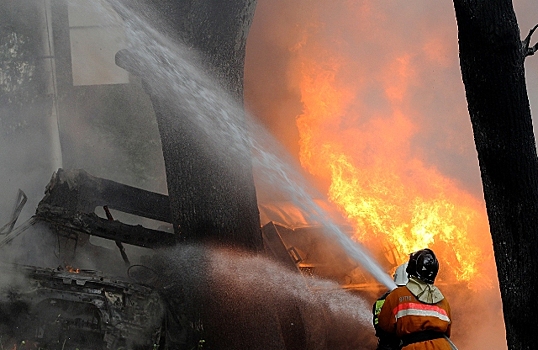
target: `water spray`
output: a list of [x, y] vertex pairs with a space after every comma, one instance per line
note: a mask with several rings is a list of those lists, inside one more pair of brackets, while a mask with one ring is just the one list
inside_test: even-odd
[[[278, 155], [272, 152], [281, 148], [261, 125], [252, 120], [248, 128], [241, 122], [245, 116], [243, 108], [226, 92], [218, 88], [211, 77], [202, 72], [190, 54], [188, 49], [179, 43], [172, 43], [154, 30], [138, 16], [119, 2], [110, 2], [124, 20], [125, 27], [129, 43], [128, 47], [135, 70], [143, 74], [144, 80], [152, 92], [162, 97], [201, 130], [206, 133], [209, 151], [224, 162], [239, 162], [253, 154], [254, 167], [262, 169], [264, 180], [291, 197], [294, 204], [308, 212], [315, 220], [323, 225], [326, 233], [339, 243], [349, 256], [368, 271], [378, 281], [390, 289], [396, 288], [395, 283], [373, 258], [334, 223], [306, 190], [310, 186], [299, 174], [291, 163], [283, 161], [283, 151]], [[250, 144], [250, 150], [244, 146]]]

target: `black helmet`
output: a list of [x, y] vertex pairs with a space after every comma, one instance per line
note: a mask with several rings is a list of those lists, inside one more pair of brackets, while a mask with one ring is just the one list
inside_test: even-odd
[[433, 251], [429, 249], [424, 249], [411, 253], [406, 271], [410, 276], [414, 276], [423, 281], [432, 285], [438, 273], [439, 267], [439, 263]]

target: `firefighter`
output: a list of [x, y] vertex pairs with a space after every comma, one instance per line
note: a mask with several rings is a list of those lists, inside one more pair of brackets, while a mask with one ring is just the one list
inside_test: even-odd
[[386, 332], [397, 336], [401, 342], [401, 350], [450, 350], [454, 348], [449, 338], [451, 330], [451, 313], [449, 303], [438, 288], [433, 284], [439, 269], [439, 263], [433, 251], [429, 249], [422, 249], [411, 254], [408, 263], [406, 270], [409, 280], [405, 286], [398, 287], [392, 291], [387, 296], [378, 316], [378, 327]]
[[[400, 340], [395, 334], [386, 332], [378, 327], [378, 317], [386, 298], [390, 291], [388, 291], [377, 299], [373, 306], [373, 325], [375, 330], [375, 334], [378, 339], [378, 344], [376, 350], [396, 350], [400, 349]], [[393, 276], [394, 281], [397, 286], [405, 286], [408, 281], [408, 278], [406, 270], [408, 264], [407, 262], [397, 267]]]

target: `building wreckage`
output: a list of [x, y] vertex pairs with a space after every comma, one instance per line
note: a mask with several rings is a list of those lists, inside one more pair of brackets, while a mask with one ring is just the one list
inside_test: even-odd
[[[0, 229], [1, 268], [0, 281], [0, 349], [80, 349], [183, 349], [192, 342], [184, 320], [170, 312], [170, 291], [154, 282], [154, 276], [147, 267], [158, 249], [174, 246], [180, 242], [170, 223], [170, 204], [167, 196], [92, 176], [82, 170], [59, 170], [54, 173], [33, 216], [22, 224], [15, 226], [27, 197], [21, 191], [10, 221]], [[113, 114], [107, 104], [90, 97], [112, 92], [122, 96], [137, 84], [130, 84], [129, 73], [106, 59], [102, 52], [114, 53], [123, 47], [115, 47], [122, 40], [110, 40], [102, 34], [102, 12], [83, 6], [84, 1], [44, 3], [22, 8], [39, 21], [30, 32], [40, 33], [36, 49], [40, 54], [35, 67], [42, 75], [43, 84], [56, 93], [54, 112], [50, 115], [51, 124], [56, 126], [61, 115], [65, 118]], [[276, 205], [260, 205], [264, 251], [289, 269], [303, 275], [306, 281], [314, 276], [335, 280], [344, 288], [356, 290], [371, 289], [378, 295], [379, 285], [347, 259], [343, 251], [331, 251], [319, 227], [311, 227], [296, 207], [280, 203]], [[29, 66], [34, 60], [26, 55], [31, 49], [17, 54], [19, 66]], [[134, 109], [141, 115], [153, 113], [142, 98]], [[113, 38], [122, 38], [121, 24], [106, 27]], [[23, 35], [9, 32], [19, 48], [29, 43]], [[285, 332], [289, 338], [295, 338], [296, 332]], [[334, 265], [341, 265], [341, 271], [335, 272]], [[84, 105], [88, 111], [76, 107]]]
[[[21, 344], [34, 344], [35, 349], [151, 349], [163, 348], [165, 307], [161, 298], [154, 288], [136, 282], [128, 276], [115, 278], [107, 274], [108, 266], [101, 266], [103, 271], [81, 267], [98, 260], [112, 267], [118, 265], [113, 256], [105, 256], [115, 251], [92, 244], [89, 240], [90, 236], [102, 237], [115, 243], [126, 268], [131, 268], [123, 243], [146, 249], [149, 257], [152, 248], [173, 244], [174, 239], [171, 233], [146, 228], [140, 225], [130, 225], [114, 220], [111, 216], [109, 208], [152, 219], [167, 221], [160, 213], [166, 213], [167, 197], [162, 195], [145, 191], [111, 181], [93, 177], [83, 171], [65, 171], [61, 169], [54, 174], [34, 215], [23, 224], [14, 229], [15, 223], [26, 198], [21, 191], [12, 219], [2, 230], [4, 237], [0, 243], [4, 258], [18, 263], [4, 262], [2, 289], [0, 295], [0, 332], [4, 348], [8, 344], [22, 349]], [[107, 218], [98, 217], [95, 212], [100, 205], [104, 208]]]
[[[59, 169], [53, 176], [33, 216], [21, 225], [14, 227], [26, 199], [21, 191], [10, 222], [0, 229], [3, 238], [0, 242], [3, 258], [0, 291], [0, 341], [14, 349], [182, 349], [188, 341], [189, 332], [185, 329], [177, 335], [177, 330], [186, 327], [178, 317], [167, 310], [167, 292], [157, 287], [153, 276], [145, 268], [157, 249], [173, 246], [180, 242], [171, 229], [168, 196], [92, 176], [84, 171]], [[319, 242], [320, 235], [315, 228], [292, 228], [272, 219], [261, 228], [266, 253], [290, 269], [302, 274], [306, 279], [316, 276], [337, 280], [345, 288], [378, 290], [378, 286], [364, 278], [362, 283], [350, 284], [347, 279], [331, 271], [324, 271], [325, 264], [316, 255], [316, 250], [327, 250], [327, 245]], [[144, 224], [125, 223], [112, 217], [112, 211], [129, 215]], [[92, 243], [93, 238], [109, 244], [105, 247]], [[334, 263], [336, 257], [346, 255], [336, 253], [328, 259]], [[175, 326], [173, 337], [168, 331]]]

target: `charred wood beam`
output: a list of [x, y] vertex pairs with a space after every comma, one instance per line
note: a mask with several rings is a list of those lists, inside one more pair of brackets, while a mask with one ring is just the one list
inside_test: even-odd
[[95, 214], [95, 207], [104, 206], [137, 216], [167, 223], [171, 223], [169, 201], [167, 196], [92, 176], [82, 170], [67, 170], [59, 169], [53, 176], [47, 187], [44, 198], [39, 203], [36, 211], [35, 218], [49, 223], [53, 226], [101, 237], [123, 243], [150, 248], [155, 248], [175, 245], [178, 241], [178, 235], [164, 231], [150, 229], [139, 225], [130, 225], [114, 220], [102, 218]]
[[52, 227], [56, 229], [60, 228], [65, 230], [92, 235], [132, 245], [148, 248], [160, 248], [174, 246], [177, 242], [177, 235], [161, 231], [146, 228], [140, 225], [130, 225], [119, 222], [101, 218], [93, 213], [76, 213], [75, 215], [61, 208], [42, 205], [40, 211], [36, 214], [36, 218], [49, 223]]
[[93, 213], [98, 206], [105, 206], [129, 214], [164, 222], [171, 223], [171, 217], [168, 196], [148, 191], [119, 183], [113, 181], [92, 176], [83, 170], [69, 170], [59, 169], [53, 176], [46, 189], [45, 196], [38, 205], [37, 213], [41, 206], [46, 204], [55, 207], [64, 208], [71, 212]]

